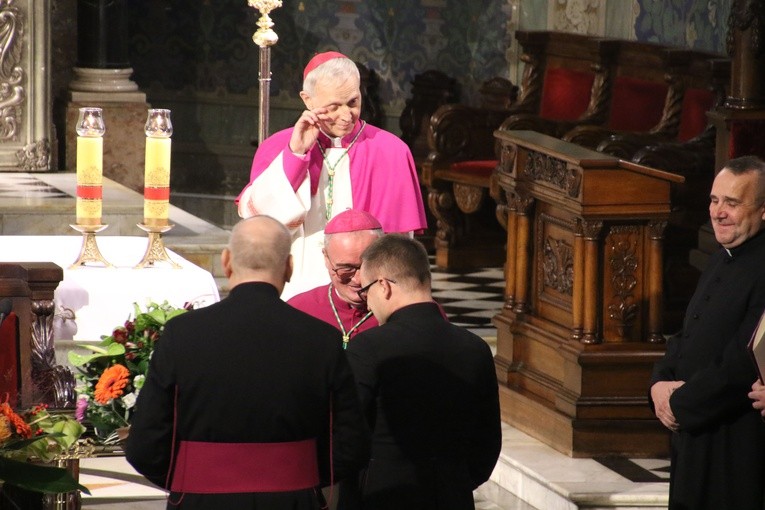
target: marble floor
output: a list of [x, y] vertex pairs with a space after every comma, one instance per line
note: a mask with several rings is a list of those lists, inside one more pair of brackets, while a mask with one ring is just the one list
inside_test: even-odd
[[[80, 480], [91, 492], [92, 496], [84, 495], [82, 501], [82, 509], [118, 510], [164, 510], [166, 506], [166, 494], [150, 485], [125, 462], [123, 457], [98, 458], [82, 460]], [[494, 502], [499, 491], [497, 487], [492, 487], [490, 482], [475, 491], [474, 496], [476, 510], [536, 510], [536, 508], [504, 490], [500, 507]]]
[[[640, 508], [666, 508], [668, 489], [668, 461], [663, 459], [636, 459], [614, 458], [576, 459], [565, 456], [507, 424], [503, 424], [503, 443], [499, 460], [489, 481], [474, 491], [476, 510], [547, 510], [606, 509], [634, 510]], [[81, 461], [80, 482], [91, 490], [91, 496], [83, 495], [83, 508], [152, 510], [165, 508], [165, 494], [135, 472], [120, 455], [85, 459]]]

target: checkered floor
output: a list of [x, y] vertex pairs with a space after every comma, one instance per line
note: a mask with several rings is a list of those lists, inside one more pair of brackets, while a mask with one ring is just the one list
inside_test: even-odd
[[502, 268], [479, 268], [461, 271], [449, 271], [432, 266], [432, 281], [433, 297], [444, 309], [451, 322], [469, 329], [484, 338], [496, 336], [496, 331], [490, 320], [502, 309], [504, 298], [504, 278]]
[[40, 180], [32, 175], [21, 173], [16, 173], [6, 174], [0, 173], [0, 199], [5, 198], [23, 198], [27, 199], [36, 198], [40, 199], [63, 198], [69, 197], [68, 194]]

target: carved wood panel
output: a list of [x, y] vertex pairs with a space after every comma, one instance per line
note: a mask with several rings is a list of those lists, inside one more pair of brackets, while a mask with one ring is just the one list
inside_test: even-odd
[[639, 341], [640, 325], [642, 321], [643, 307], [640, 296], [644, 295], [645, 283], [643, 277], [646, 260], [645, 242], [642, 227], [638, 225], [617, 225], [609, 229], [604, 242], [604, 293], [603, 297], [604, 315], [604, 341], [622, 342], [627, 341]]
[[575, 219], [568, 217], [560, 210], [553, 210], [545, 204], [540, 204], [540, 211], [535, 223], [534, 252], [536, 256], [535, 264], [534, 301], [532, 305], [540, 314], [553, 320], [563, 326], [570, 329], [574, 280], [574, 243]]

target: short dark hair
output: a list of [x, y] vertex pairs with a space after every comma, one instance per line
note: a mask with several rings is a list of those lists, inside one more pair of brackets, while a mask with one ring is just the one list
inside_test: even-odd
[[752, 172], [757, 174], [757, 182], [756, 199], [759, 204], [765, 199], [765, 161], [758, 157], [753, 155], [747, 155], [736, 158], [730, 160], [724, 165], [723, 169], [735, 175], [741, 175]]
[[387, 234], [378, 239], [365, 249], [361, 256], [362, 264], [370, 271], [379, 271], [385, 273], [384, 276], [400, 283], [404, 280], [414, 280], [420, 284], [430, 286], [431, 279], [430, 266], [426, 249], [420, 242], [402, 234]]
[[751, 155], [743, 156], [729, 160], [724, 166], [725, 169], [736, 175], [746, 173], [751, 171], [755, 171], [761, 174], [765, 174], [765, 162], [757, 156]]

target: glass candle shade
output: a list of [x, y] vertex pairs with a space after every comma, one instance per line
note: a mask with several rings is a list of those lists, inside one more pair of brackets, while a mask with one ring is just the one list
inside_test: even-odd
[[145, 157], [144, 212], [144, 225], [158, 227], [167, 226], [169, 219], [169, 194], [171, 158], [171, 146], [172, 124], [170, 118], [170, 110], [164, 109], [150, 109], [145, 127], [146, 140]]
[[103, 137], [105, 130], [101, 108], [88, 108], [79, 108], [79, 118], [76, 127], [77, 136], [76, 173], [76, 223], [80, 225], [95, 226], [101, 224], [102, 208], [103, 158]]

